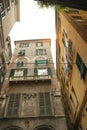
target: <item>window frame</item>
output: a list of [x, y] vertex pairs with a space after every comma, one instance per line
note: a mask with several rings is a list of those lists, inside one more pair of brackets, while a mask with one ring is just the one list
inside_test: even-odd
[[[28, 69], [26, 68], [22, 68], [20, 69], [15, 69], [11, 69], [10, 73], [9, 78], [13, 78], [22, 77], [27, 77], [28, 73]], [[19, 73], [17, 72], [16, 71], [18, 70], [20, 73], [21, 69], [23, 71], [23, 74], [21, 75], [18, 74], [18, 77], [17, 74], [14, 74], [16, 73], [14, 72]]]
[[20, 43], [19, 46], [19, 48], [24, 48], [29, 47], [29, 43]]
[[[46, 49], [36, 49], [36, 55], [46, 55], [47, 54]], [[41, 53], [41, 51], [42, 51], [42, 52]]]
[[37, 42], [36, 45], [36, 47], [40, 47], [43, 46], [43, 42]]
[[39, 108], [40, 112], [39, 110], [40, 114], [39, 112], [40, 116], [52, 116], [52, 109], [51, 104], [50, 93], [48, 92], [40, 92], [39, 95]]
[[[38, 60], [36, 58], [35, 63], [35, 65], [48, 65], [48, 59]], [[42, 63], [41, 64], [41, 62], [42, 62]]]
[[19, 50], [18, 55], [21, 56], [25, 56], [25, 50]]
[[[41, 76], [51, 76], [52, 79], [52, 71], [50, 67], [44, 68], [46, 67], [42, 68], [34, 68], [34, 76], [38, 77]], [[47, 70], [47, 74], [45, 75], [41, 74], [43, 75], [38, 75], [38, 71], [39, 69], [43, 69], [41, 70], [46, 69]]]

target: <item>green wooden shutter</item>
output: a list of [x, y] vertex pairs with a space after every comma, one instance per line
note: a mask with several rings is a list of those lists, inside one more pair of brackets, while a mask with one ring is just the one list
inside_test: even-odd
[[15, 72], [15, 69], [12, 69], [10, 73], [10, 76], [8, 77], [13, 77]]
[[44, 56], [46, 53], [46, 49], [44, 49], [43, 52]]
[[38, 69], [36, 68], [34, 68], [34, 76], [38, 76]]
[[36, 49], [36, 55], [38, 55], [38, 49]]
[[35, 61], [35, 65], [38, 65], [38, 63], [36, 59]]
[[50, 74], [52, 78], [52, 75], [51, 68], [49, 67], [47, 68], [48, 74], [49, 76]]
[[17, 54], [20, 56], [21, 56], [21, 51]]
[[20, 62], [17, 62], [17, 67], [21, 66], [20, 65]]
[[20, 98], [20, 94], [10, 94], [8, 105], [6, 116], [7, 117], [18, 117], [19, 113], [19, 108]]
[[23, 64], [25, 63], [21, 62], [21, 66], [23, 66]]
[[28, 76], [27, 75], [28, 70], [29, 69], [25, 68], [23, 74], [24, 77]]
[[51, 106], [50, 97], [49, 92], [44, 92], [46, 93], [39, 93], [39, 104], [40, 112], [40, 116], [45, 116], [52, 115]]
[[79, 54], [77, 52], [76, 63], [76, 64], [80, 72], [81, 76], [81, 78], [83, 78], [84, 80], [87, 70], [87, 69]]
[[48, 63], [48, 59], [46, 59], [46, 66]]

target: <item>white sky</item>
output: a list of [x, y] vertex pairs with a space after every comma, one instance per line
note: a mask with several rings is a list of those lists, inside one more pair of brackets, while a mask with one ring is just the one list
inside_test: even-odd
[[54, 62], [56, 61], [55, 58], [56, 53], [55, 48], [55, 12], [53, 8], [45, 9], [47, 8], [42, 9], [38, 8], [40, 7], [38, 6], [36, 1], [32, 0], [20, 0], [21, 2], [20, 7], [21, 5], [20, 16], [20, 23], [16, 22], [14, 26], [9, 35], [10, 35], [12, 43], [12, 53], [14, 49], [14, 42], [12, 41], [19, 40], [23, 40], [36, 39], [47, 38], [51, 38], [51, 48], [54, 61]]

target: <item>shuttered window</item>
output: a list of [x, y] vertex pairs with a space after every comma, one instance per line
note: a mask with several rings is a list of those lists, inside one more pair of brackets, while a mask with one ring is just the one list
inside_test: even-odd
[[38, 47], [43, 46], [43, 43], [41, 42], [37, 42], [39, 43], [36, 43], [37, 48]]
[[49, 92], [44, 92], [46, 93], [39, 93], [39, 104], [40, 112], [40, 116], [47, 116], [52, 115], [51, 106], [50, 97]]
[[87, 69], [81, 58], [79, 54], [77, 52], [76, 63], [76, 64], [80, 72], [81, 76], [81, 78], [83, 78], [84, 80], [87, 70]]
[[19, 108], [20, 98], [20, 94], [10, 94], [8, 105], [7, 112], [6, 116], [9, 117], [18, 117], [19, 113]]
[[35, 60], [35, 65], [47, 65], [48, 63], [48, 59], [44, 60]]
[[38, 76], [38, 69], [36, 68], [34, 68], [34, 76]]
[[36, 55], [46, 55], [46, 49], [36, 49]]
[[18, 53], [19, 56], [25, 56], [25, 50], [20, 50]]
[[50, 67], [47, 68], [48, 72], [48, 75], [51, 75], [52, 78], [52, 72]]
[[20, 42], [19, 47], [23, 48], [24, 47], [29, 47], [29, 43], [21, 43]]
[[22, 67], [24, 64], [22, 61], [21, 62], [17, 62], [17, 67]]
[[52, 72], [50, 67], [46, 68], [34, 68], [34, 76], [39, 76], [50, 75], [52, 78]]
[[24, 69], [12, 69], [10, 73], [10, 76], [8, 77], [14, 77], [12, 78], [17, 77], [24, 77], [22, 76], [26, 77], [28, 72], [28, 69], [26, 68], [22, 68]]
[[25, 68], [23, 74], [24, 77], [26, 77], [28, 72], [28, 70], [29, 69]]
[[14, 77], [15, 69], [12, 69], [10, 73], [10, 76], [8, 77]]

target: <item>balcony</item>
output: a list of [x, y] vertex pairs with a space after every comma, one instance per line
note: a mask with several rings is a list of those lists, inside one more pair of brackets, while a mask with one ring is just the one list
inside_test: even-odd
[[12, 69], [10, 73], [9, 80], [9, 82], [19, 82], [24, 81], [22, 82], [30, 81], [28, 82], [33, 81], [40, 81], [45, 80], [46, 81], [50, 81], [52, 77], [52, 74], [50, 68], [46, 69], [48, 70], [46, 74], [46, 72], [43, 73], [43, 69], [41, 74], [41, 70], [40, 68], [40, 73], [37, 68], [34, 68], [34, 71], [32, 68], [32, 70], [25, 68], [21, 68], [23, 69]]
[[25, 77], [24, 76], [10, 77], [9, 80], [11, 82], [16, 81], [16, 82], [20, 81], [18, 82], [23, 81], [34, 81], [47, 80], [51, 80], [51, 75], [45, 75], [43, 76], [44, 75], [40, 76], [35, 77], [34, 75]]

